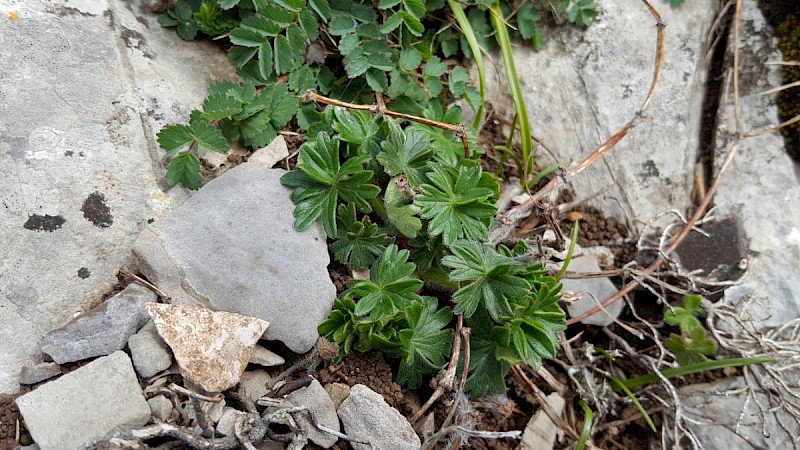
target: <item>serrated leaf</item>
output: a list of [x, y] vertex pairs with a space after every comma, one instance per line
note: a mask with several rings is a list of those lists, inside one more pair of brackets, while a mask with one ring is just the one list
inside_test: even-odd
[[435, 372], [444, 366], [452, 346], [453, 329], [442, 330], [452, 318], [452, 313], [449, 307], [436, 311], [435, 307], [427, 307], [421, 303], [413, 303], [404, 309], [408, 328], [400, 331], [399, 338], [403, 354], [402, 365], [404, 369], [398, 375], [398, 381], [414, 388], [421, 384], [423, 374]]
[[388, 82], [384, 71], [372, 68], [367, 70], [365, 74], [365, 78], [369, 87], [373, 89], [376, 92], [381, 92], [385, 91], [388, 86]]
[[521, 5], [517, 13], [517, 26], [520, 33], [524, 39], [530, 39], [538, 33], [538, 27], [537, 23], [541, 18], [541, 14], [536, 9], [532, 3], [527, 3], [527, 2]]
[[383, 253], [371, 268], [369, 280], [361, 280], [355, 282], [341, 295], [346, 298], [357, 299], [355, 313], [360, 316], [370, 315], [373, 320], [379, 320], [391, 315], [415, 302], [422, 302], [422, 297], [416, 293], [423, 285], [422, 281], [411, 276], [415, 269], [415, 265], [408, 261], [409, 254], [408, 250], [399, 250], [397, 246], [393, 244], [385, 248]]
[[259, 46], [258, 51], [258, 66], [259, 72], [262, 78], [267, 79], [272, 75], [273, 67], [273, 54], [271, 46], [269, 42], [265, 42]]
[[323, 21], [327, 22], [330, 18], [332, 12], [328, 0], [309, 0], [309, 4], [311, 7]]
[[387, 185], [384, 200], [384, 204], [386, 211], [387, 221], [402, 235], [411, 239], [416, 238], [422, 227], [422, 223], [419, 217], [419, 207], [413, 204], [409, 204], [410, 199], [400, 192], [398, 184], [404, 182], [405, 176], [399, 176], [391, 179]]
[[199, 152], [206, 150], [210, 150], [219, 153], [227, 153], [229, 149], [228, 142], [218, 129], [207, 122], [203, 121], [199, 121], [191, 124], [191, 130], [194, 138], [197, 143]]
[[510, 369], [510, 365], [495, 358], [500, 349], [493, 335], [493, 325], [484, 312], [466, 320], [467, 325], [471, 328], [469, 376], [465, 385], [465, 389], [472, 397], [477, 398], [490, 393], [506, 393], [505, 377]]
[[386, 172], [391, 176], [402, 174], [406, 175], [411, 188], [416, 188], [426, 180], [425, 174], [428, 162], [433, 156], [433, 150], [430, 145], [430, 141], [426, 134], [416, 129], [410, 129], [405, 132], [393, 120], [389, 124], [389, 138], [382, 143], [383, 151], [378, 154], [377, 159], [384, 167]]
[[481, 175], [481, 168], [460, 166], [456, 169], [446, 169], [440, 165], [433, 165], [427, 175], [429, 183], [422, 184], [420, 188], [423, 192], [415, 197], [415, 203], [421, 207], [423, 218], [430, 219], [428, 230], [432, 236], [442, 235], [445, 244], [449, 245], [461, 238], [478, 240], [486, 237], [488, 230], [488, 220], [495, 214], [495, 208], [489, 199], [493, 194], [491, 190], [479, 186]]
[[312, 13], [306, 9], [302, 9], [298, 15], [299, 23], [303, 31], [306, 36], [307, 40], [312, 41], [316, 40], [319, 35], [319, 31], [316, 19]]
[[305, 8], [306, 4], [306, 0], [273, 0], [276, 4], [290, 11], [294, 12], [298, 12]]
[[379, 232], [378, 226], [372, 223], [368, 216], [364, 216], [361, 221], [357, 221], [355, 204], [338, 205], [338, 232], [337, 239], [331, 246], [331, 250], [337, 260], [353, 269], [368, 267], [373, 264], [377, 257], [383, 254], [385, 249], [392, 241], [385, 233]]
[[188, 189], [195, 190], [200, 188], [202, 184], [202, 178], [200, 172], [200, 168], [199, 159], [193, 154], [189, 152], [182, 152], [172, 159], [168, 167], [167, 174], [167, 181], [170, 187], [179, 183]]
[[419, 21], [423, 19], [426, 13], [426, 7], [425, 3], [421, 0], [403, 0], [403, 5], [405, 10], [413, 17]]
[[277, 36], [274, 41], [274, 69], [277, 75], [281, 75], [290, 71], [293, 67], [294, 63], [294, 59], [292, 55], [292, 50], [288, 40], [285, 36]]
[[239, 27], [230, 32], [229, 38], [232, 44], [244, 47], [258, 47], [265, 43], [266, 41], [265, 37], [261, 34], [251, 29]]
[[355, 31], [357, 24], [354, 18], [350, 16], [341, 14], [334, 15], [328, 24], [328, 32], [334, 36], [343, 36], [354, 31]]
[[396, 12], [387, 19], [384, 23], [379, 29], [382, 34], [389, 34], [395, 30], [403, 24], [403, 17], [401, 12]]
[[391, 8], [400, 4], [402, 0], [380, 0], [378, 7], [380, 9], [386, 9]]
[[258, 48], [253, 47], [249, 47], [233, 46], [228, 52], [228, 57], [231, 62], [238, 68], [242, 67], [252, 59], [256, 54], [258, 52]]
[[398, 63], [401, 68], [407, 70], [414, 70], [418, 68], [422, 61], [422, 55], [417, 49], [413, 48], [409, 48], [401, 51]]
[[423, 74], [431, 76], [438, 77], [442, 75], [446, 72], [447, 68], [446, 64], [441, 61], [439, 57], [433, 57], [427, 61], [423, 70]]
[[229, 118], [242, 111], [242, 103], [233, 97], [222, 93], [216, 93], [208, 96], [203, 103], [203, 112], [202, 116], [205, 120], [214, 121], [225, 118]]
[[336, 205], [339, 198], [346, 202], [354, 203], [357, 210], [370, 213], [371, 208], [367, 200], [376, 197], [381, 189], [370, 183], [372, 176], [371, 172], [362, 169], [368, 157], [352, 157], [340, 166], [339, 157], [339, 141], [328, 137], [327, 133], [319, 133], [314, 141], [305, 143], [301, 147], [297, 167], [298, 172], [290, 172], [281, 178], [282, 183], [294, 188], [292, 198], [296, 205], [295, 212], [295, 228], [301, 231], [308, 228], [318, 218], [322, 219], [323, 227], [330, 238], [338, 235], [338, 228], [336, 222]]
[[594, 2], [594, 0], [578, 0], [570, 9], [568, 15], [568, 20], [573, 23], [579, 25], [586, 26], [590, 25], [594, 18], [598, 16], [599, 12], [597, 6]]
[[413, 35], [419, 37], [423, 35], [424, 31], [424, 27], [420, 21], [420, 20], [415, 17], [407, 11], [400, 11], [400, 15], [405, 28], [407, 30]]
[[166, 154], [165, 158], [169, 158], [185, 147], [192, 143], [194, 139], [190, 126], [184, 125], [173, 125], [163, 128], [157, 135], [157, 139], [161, 148], [165, 150]]
[[226, 10], [230, 9], [235, 6], [239, 4], [240, 0], [217, 0], [217, 4], [221, 9]]

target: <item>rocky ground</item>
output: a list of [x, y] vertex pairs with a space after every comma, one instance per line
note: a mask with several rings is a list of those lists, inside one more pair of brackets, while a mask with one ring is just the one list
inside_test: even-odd
[[[224, 53], [210, 43], [182, 41], [158, 25], [148, 3], [116, 0], [1, 1], [0, 7], [0, 164], [0, 274], [0, 448], [134, 448], [141, 440], [164, 449], [213, 442], [220, 449], [251, 441], [259, 449], [284, 448], [288, 441], [320, 448], [416, 448], [440, 428], [451, 407], [445, 401], [412, 425], [408, 420], [434, 389], [409, 390], [393, 382], [393, 362], [376, 353], [348, 356], [339, 366], [328, 363], [337, 350], [318, 338], [317, 327], [353, 273], [331, 262], [321, 226], [295, 233], [289, 191], [277, 181], [292, 158], [283, 136], [255, 153], [205, 161], [207, 184], [195, 193], [167, 187], [155, 133], [165, 125], [182, 121], [203, 99], [210, 82], [236, 76]], [[578, 317], [637, 276], [645, 287], [567, 330], [566, 356], [548, 366], [553, 378], [523, 370], [508, 376], [508, 396], [476, 399], [467, 407], [478, 430], [525, 432], [512, 438], [470, 440], [469, 448], [516, 448], [559, 449], [557, 429], [526, 382], [530, 377], [544, 388], [549, 410], [571, 422], [581, 413], [563, 387], [575, 388], [575, 373], [589, 373], [592, 344], [613, 343], [636, 354], [654, 351], [640, 336], [659, 332], [645, 326], [664, 315], [662, 302], [673, 285], [704, 292], [713, 334], [725, 356], [776, 356], [779, 363], [762, 369], [716, 371], [676, 382], [670, 391], [648, 397], [665, 442], [678, 434], [709, 448], [798, 448], [797, 368], [800, 276], [800, 176], [780, 133], [767, 133], [739, 141], [741, 134], [780, 123], [774, 95], [761, 94], [781, 84], [781, 51], [771, 28], [755, 1], [743, 1], [740, 40], [715, 11], [716, 1], [700, 0], [676, 9], [657, 4], [667, 24], [663, 72], [648, 114], [605, 158], [571, 180], [558, 199], [559, 224], [569, 231], [568, 212], [584, 215], [572, 273], [603, 272], [601, 277], [565, 279], [569, 317]], [[564, 28], [549, 38], [541, 53], [518, 47], [515, 54], [543, 164], [582, 158], [629, 121], [650, 87], [657, 27], [645, 8], [603, 0], [599, 20], [586, 31]], [[738, 148], [700, 231], [691, 232], [668, 269], [649, 279], [638, 270], [662, 250], [711, 182], [736, 142]], [[661, 446], [631, 405], [607, 412], [596, 433], [598, 448], [649, 448]], [[495, 68], [489, 85], [493, 102], [484, 143], [505, 143], [514, 107], [504, 102], [502, 68]], [[538, 218], [530, 216], [512, 230], [515, 238], [550, 240]], [[733, 92], [731, 64], [735, 44], [741, 57], [739, 92]], [[510, 181], [503, 211], [525, 203]]]

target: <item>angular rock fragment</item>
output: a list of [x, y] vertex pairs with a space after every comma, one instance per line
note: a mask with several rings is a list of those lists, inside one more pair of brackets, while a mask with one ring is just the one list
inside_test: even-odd
[[284, 171], [269, 169], [254, 162], [237, 166], [207, 184], [183, 205], [143, 231], [133, 249], [143, 273], [178, 304], [201, 304], [214, 310], [227, 311], [274, 321], [265, 334], [265, 339], [281, 341], [294, 352], [303, 353], [311, 349], [318, 336], [317, 328], [330, 312], [336, 292], [327, 271], [329, 260], [325, 234], [318, 224], [303, 232], [294, 231], [293, 203], [290, 198], [291, 191], [279, 183]]
[[147, 309], [155, 323], [159, 334], [171, 348], [185, 378], [209, 392], [221, 392], [230, 388], [237, 384], [249, 361], [252, 348], [270, 324], [263, 320], [227, 312], [221, 312], [188, 306], [148, 303]]
[[17, 398], [16, 402], [32, 437], [42, 450], [59, 450], [76, 448], [98, 439], [117, 429], [137, 428], [146, 424], [150, 417], [151, 411], [142, 393], [129, 357], [121, 350], [108, 356], [99, 358], [80, 368]]
[[163, 422], [168, 420], [173, 410], [173, 403], [163, 395], [159, 395], [146, 400], [148, 405], [154, 418]]
[[278, 366], [285, 363], [285, 359], [271, 351], [257, 344], [252, 350], [249, 363], [260, 365], [265, 367]]
[[81, 360], [97, 356], [108, 355], [123, 348], [130, 337], [147, 322], [148, 318], [145, 303], [156, 301], [156, 294], [138, 283], [132, 283], [122, 291], [91, 310], [78, 316], [66, 324], [50, 331], [41, 339], [40, 349], [59, 364]]
[[[567, 306], [570, 317], [577, 317], [593, 309], [616, 293], [617, 289], [611, 281], [607, 278], [566, 279], [562, 279], [562, 293], [572, 293], [579, 297]], [[582, 320], [581, 323], [600, 326], [608, 326], [618, 317], [624, 307], [624, 302], [618, 301], [599, 312]], [[597, 272], [601, 270], [595, 258], [589, 255], [573, 257], [567, 269], [574, 272]]]
[[61, 369], [59, 365], [51, 362], [46, 362], [30, 366], [23, 366], [20, 372], [19, 379], [20, 384], [27, 385], [34, 384], [61, 374]]
[[265, 369], [258, 369], [257, 370], [245, 371], [240, 378], [239, 393], [243, 395], [250, 400], [254, 402], [264, 395], [268, 392], [267, 385], [272, 379]]
[[352, 443], [354, 450], [368, 450], [375, 447], [380, 448], [398, 450], [418, 450], [420, 446], [420, 440], [407, 419], [394, 408], [388, 405], [382, 396], [364, 385], [358, 384], [351, 388], [350, 396], [343, 401], [338, 411], [339, 417], [347, 435], [353, 438], [371, 443], [373, 447], [362, 444]]
[[144, 378], [149, 378], [164, 370], [168, 369], [172, 363], [172, 355], [166, 343], [159, 335], [154, 322], [152, 320], [147, 322], [138, 332], [129, 338], [128, 345], [133, 363], [136, 370], [139, 375]]
[[[318, 424], [334, 430], [338, 432], [340, 429], [339, 419], [333, 402], [327, 392], [317, 380], [312, 380], [310, 385], [299, 389], [290, 393], [285, 400], [294, 405], [308, 408], [314, 421]], [[330, 448], [339, 439], [335, 436], [318, 430], [314, 425], [310, 423], [308, 417], [303, 415], [298, 419], [307, 431], [309, 439], [316, 444], [324, 448]]]

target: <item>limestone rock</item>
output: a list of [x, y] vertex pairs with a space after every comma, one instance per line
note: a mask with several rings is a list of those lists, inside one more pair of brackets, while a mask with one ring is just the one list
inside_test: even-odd
[[283, 341], [293, 352], [303, 353], [311, 349], [318, 337], [317, 326], [328, 316], [336, 291], [327, 272], [329, 259], [324, 232], [318, 223], [302, 233], [293, 229], [293, 204], [290, 198], [290, 190], [280, 184], [279, 180], [284, 171], [265, 168], [257, 163], [246, 163], [231, 169], [206, 185], [180, 208], [150, 226], [142, 233], [134, 248], [142, 272], [178, 304], [202, 304], [210, 309], [233, 312], [274, 322], [264, 335], [266, 339]]
[[168, 420], [172, 413], [173, 409], [173, 405], [171, 401], [163, 395], [159, 395], [146, 400], [149, 407], [154, 418], [163, 422]]
[[[138, 0], [83, 1], [47, 0], [2, 2], [5, 22], [0, 37], [0, 58], [15, 62], [0, 69], [0, 173], [10, 175], [0, 178], [0, 274], [0, 393], [15, 393], [19, 388], [18, 377], [22, 366], [40, 362], [39, 340], [48, 331], [96, 305], [116, 283], [119, 267], [133, 263], [130, 248], [149, 218], [158, 217], [186, 195], [181, 188], [166, 191], [165, 172], [155, 135], [166, 124], [183, 123], [202, 102], [212, 81], [235, 77], [235, 68], [213, 43], [198, 40], [190, 42], [176, 38], [174, 30], [160, 27], [153, 12], [142, 10]], [[10, 21], [7, 12], [17, 12], [19, 20]]]
[[150, 320], [135, 334], [129, 338], [128, 345], [134, 366], [138, 374], [144, 378], [149, 378], [164, 370], [168, 369], [172, 364], [172, 355], [166, 343], [159, 335], [154, 322]]
[[240, 383], [239, 392], [250, 400], [254, 402], [263, 396], [268, 392], [267, 384], [271, 382], [272, 379], [265, 369], [257, 369], [256, 370], [246, 371], [243, 373], [240, 379]]
[[266, 321], [229, 312], [217, 312], [195, 307], [188, 306], [148, 303], [147, 308], [156, 325], [158, 332], [171, 348], [185, 378], [210, 392], [222, 392], [237, 384], [249, 361], [251, 349], [269, 325]]
[[58, 450], [75, 448], [102, 437], [116, 429], [137, 428], [146, 424], [152, 414], [139, 385], [129, 357], [121, 350], [108, 356], [99, 358], [80, 368], [17, 398], [16, 402], [32, 437], [42, 450]]
[[43, 352], [51, 356], [54, 361], [61, 364], [109, 354], [122, 349], [133, 334], [147, 322], [148, 318], [145, 303], [156, 301], [156, 295], [147, 288], [137, 283], [132, 283], [122, 291], [91, 310], [78, 316], [68, 323], [47, 333], [43, 338], [40, 345]]
[[[523, 432], [520, 444], [520, 450], [543, 450], [552, 449], [555, 442], [556, 436], [560, 430], [558, 426], [554, 424], [547, 414], [540, 408], [528, 422]], [[564, 399], [559, 394], [554, 392], [547, 396], [547, 401], [551, 408], [558, 414], [562, 413], [565, 403]]]
[[271, 351], [257, 344], [253, 349], [251, 353], [250, 363], [268, 367], [281, 365], [285, 363], [285, 359]]
[[[343, 401], [338, 410], [339, 417], [347, 435], [359, 440], [369, 442], [373, 445], [383, 449], [402, 450], [418, 450], [420, 446], [420, 440], [406, 418], [395, 409], [387, 404], [382, 396], [364, 385], [358, 384], [351, 388], [350, 396]], [[368, 450], [372, 447], [366, 445], [353, 443], [352, 445], [355, 450]]]
[[[327, 392], [317, 380], [312, 380], [310, 385], [296, 390], [292, 392], [286, 397], [286, 401], [296, 406], [300, 406], [308, 408], [314, 420], [319, 424], [336, 431], [340, 431], [340, 426], [339, 421], [334, 404]], [[319, 431], [309, 422], [307, 417], [301, 416], [300, 421], [305, 422], [305, 427], [309, 432], [309, 439], [316, 444], [324, 448], [329, 448], [337, 442], [338, 438], [330, 434]]]
[[217, 432], [225, 436], [235, 436], [235, 424], [237, 419], [241, 416], [245, 415], [245, 413], [230, 407], [225, 407], [222, 416], [218, 422], [216, 428]]
[[28, 385], [37, 383], [61, 374], [61, 369], [58, 364], [50, 362], [46, 362], [30, 366], [23, 366], [20, 372], [19, 379], [20, 384]]
[[[577, 317], [592, 309], [609, 298], [616, 293], [617, 289], [608, 278], [564, 279], [562, 281], [562, 292], [574, 294], [579, 297], [567, 306], [570, 317]], [[609, 306], [604, 310], [582, 320], [581, 323], [600, 326], [608, 326], [618, 317], [624, 306], [624, 302], [618, 301]], [[578, 272], [596, 272], [601, 270], [594, 256], [586, 255], [573, 258], [568, 266], [568, 270]]]
[[[640, 108], [649, 90], [655, 65], [656, 23], [643, 3], [632, 4], [611, 0], [596, 0], [601, 13], [588, 28], [560, 26], [546, 30], [547, 38], [541, 51], [535, 51], [529, 46], [514, 46], [513, 53], [534, 135], [547, 151], [538, 152], [536, 162], [541, 168], [560, 161], [581, 161], [627, 123]], [[587, 202], [608, 214], [635, 226], [635, 218], [650, 220], [663, 211], [673, 208], [683, 210], [690, 206], [694, 167], [702, 119], [702, 107], [708, 70], [705, 66], [707, 35], [716, 17], [713, 0], [699, 0], [684, 3], [681, 8], [657, 8], [668, 26], [665, 36], [664, 69], [647, 113], [648, 121], [642, 122], [599, 161], [569, 181], [579, 199], [588, 198], [610, 186], [609, 191]], [[486, 70], [488, 91], [486, 96], [494, 105], [494, 111], [505, 115], [510, 121], [514, 113], [501, 58], [489, 58]], [[497, 242], [499, 236], [491, 235], [492, 241]]]
[[255, 163], [261, 165], [266, 168], [270, 168], [280, 161], [289, 156], [289, 153], [286, 142], [283, 136], [279, 135], [267, 146], [257, 150], [252, 154], [248, 160], [249, 163]]

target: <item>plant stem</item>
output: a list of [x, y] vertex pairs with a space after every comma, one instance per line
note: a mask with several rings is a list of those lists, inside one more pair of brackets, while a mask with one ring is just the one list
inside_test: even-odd
[[485, 98], [485, 72], [482, 57], [482, 49], [479, 44], [469, 21], [461, 4], [456, 0], [448, 0], [448, 4], [463, 34], [467, 41], [472, 52], [479, 78], [479, 83], [481, 99], [481, 103], [476, 113], [476, 117], [473, 123], [474, 130], [479, 130], [483, 118]]
[[530, 124], [519, 79], [516, 70], [509, 34], [500, 9], [499, 0], [495, 0], [494, 4], [489, 8], [492, 18], [497, 40], [500, 47], [506, 73], [519, 124], [521, 143], [521, 157], [523, 166], [518, 168], [522, 187], [527, 191], [527, 181], [535, 169], [535, 164], [533, 156], [532, 139]]

